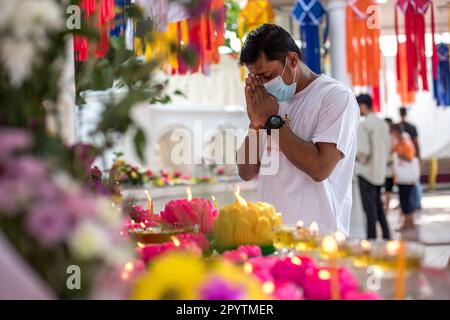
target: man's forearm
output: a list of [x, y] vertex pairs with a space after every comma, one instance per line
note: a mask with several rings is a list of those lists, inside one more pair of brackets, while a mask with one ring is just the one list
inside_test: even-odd
[[328, 154], [324, 154], [320, 149], [319, 146], [311, 142], [306, 141], [296, 136], [287, 126], [283, 126], [279, 131], [279, 143], [280, 149], [289, 161], [302, 171], [308, 175], [314, 180], [318, 182], [328, 178], [335, 166], [338, 160], [333, 164], [334, 160], [328, 159]]
[[258, 132], [254, 129], [250, 128], [248, 133], [239, 149], [237, 151], [236, 157], [239, 175], [242, 179], [247, 181], [252, 179], [257, 176], [260, 167], [259, 154], [259, 144], [260, 144]]

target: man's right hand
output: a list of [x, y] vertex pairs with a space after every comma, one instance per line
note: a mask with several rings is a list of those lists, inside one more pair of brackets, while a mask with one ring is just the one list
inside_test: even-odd
[[251, 82], [253, 81], [251, 77], [252, 76], [250, 76], [245, 79], [245, 94], [247, 109], [247, 114], [250, 121], [250, 126], [249, 126], [251, 129], [258, 130], [263, 128], [263, 126], [257, 124], [257, 123], [254, 118], [254, 111], [253, 111], [255, 107], [254, 101], [255, 101], [254, 93], [254, 89]]

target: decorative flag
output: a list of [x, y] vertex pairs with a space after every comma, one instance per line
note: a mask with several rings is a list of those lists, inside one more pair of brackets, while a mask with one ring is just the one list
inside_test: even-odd
[[449, 48], [447, 44], [442, 43], [437, 45], [438, 60], [437, 71], [437, 78], [435, 82], [434, 89], [435, 97], [438, 106], [450, 106], [450, 78], [449, 55]]
[[[209, 64], [218, 63], [220, 59], [218, 48], [224, 43], [225, 21], [225, 8], [223, 0], [210, 0], [202, 2], [202, 10], [186, 19], [181, 7], [175, 7], [173, 2], [168, 6], [164, 6], [162, 1], [155, 3], [147, 3], [146, 0], [140, 0], [136, 3], [146, 4], [145, 11], [146, 15], [158, 16], [159, 21], [158, 30], [153, 32], [150, 37], [153, 40], [144, 45], [140, 37], [135, 37], [134, 42], [135, 51], [137, 55], [144, 55], [147, 61], [155, 59], [164, 59], [167, 63], [164, 69], [169, 73], [185, 74], [188, 72], [196, 72], [200, 71], [205, 74], [209, 74]], [[195, 55], [195, 65], [188, 68], [183, 58], [174, 49], [178, 46], [187, 49], [190, 53]], [[172, 21], [165, 26], [160, 23], [165, 19]], [[158, 11], [158, 7], [165, 12], [166, 18]], [[138, 23], [135, 23], [135, 28], [138, 28]]]
[[400, 76], [397, 80], [397, 92], [400, 97], [402, 105], [407, 106], [412, 105], [415, 101], [415, 91], [408, 90], [407, 77], [408, 72], [407, 68], [406, 49], [406, 43], [399, 43], [397, 48], [399, 56], [399, 60], [398, 71]]
[[[398, 8], [404, 14], [405, 18], [406, 53], [407, 69], [407, 79], [408, 91], [416, 91], [419, 89], [418, 84], [418, 79], [421, 80], [422, 90], [429, 90], [427, 76], [425, 49], [425, 21], [424, 16], [430, 6], [431, 8], [431, 24], [432, 46], [433, 55], [432, 56], [432, 68], [433, 80], [436, 80], [437, 74], [437, 64], [438, 62], [437, 51], [434, 39], [435, 30], [433, 2], [430, 0], [398, 0], [395, 9], [395, 28], [397, 39], [397, 45], [399, 42], [398, 33]], [[396, 58], [397, 66], [397, 76], [400, 80], [401, 74], [399, 69], [400, 65], [400, 56], [398, 53]]]
[[[303, 58], [308, 67], [313, 71], [317, 73], [321, 73], [321, 54], [320, 50], [321, 48], [319, 36], [319, 25], [327, 16], [327, 12], [323, 7], [319, 0], [297, 0], [296, 4], [293, 9], [292, 15], [300, 26], [300, 33], [301, 37]], [[328, 23], [326, 24], [322, 41], [324, 43], [326, 42], [328, 31]]]
[[350, 0], [347, 5], [346, 14], [346, 28], [347, 68], [353, 86], [359, 86], [366, 87], [371, 92], [373, 100], [373, 108], [375, 112], [380, 111], [380, 80], [379, 78], [381, 66], [381, 54], [379, 46], [379, 26], [377, 25], [378, 17], [378, 6], [375, 0]]
[[[275, 14], [271, 3], [267, 0], [248, 0], [247, 5], [239, 12], [238, 21], [238, 36], [241, 41], [241, 47], [243, 44], [243, 39], [244, 35], [250, 33], [254, 29], [263, 24], [275, 22]], [[241, 68], [241, 80], [244, 80], [245, 74], [245, 69], [243, 65]]]
[[87, 22], [91, 22], [90, 20], [95, 14], [98, 18], [95, 26], [97, 27], [100, 35], [99, 39], [95, 44], [95, 49], [90, 48], [92, 44], [90, 40], [83, 36], [78, 35], [74, 35], [74, 41], [75, 59], [78, 61], [85, 61], [88, 57], [91, 51], [94, 52], [96, 57], [101, 58], [105, 56], [108, 50], [108, 34], [111, 22], [114, 18], [114, 0], [80, 0], [80, 6]]

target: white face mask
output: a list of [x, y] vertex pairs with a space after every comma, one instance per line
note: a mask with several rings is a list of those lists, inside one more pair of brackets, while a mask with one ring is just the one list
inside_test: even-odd
[[281, 75], [278, 76], [268, 82], [264, 84], [264, 86], [268, 92], [270, 94], [276, 98], [280, 102], [292, 99], [294, 97], [296, 89], [296, 67], [294, 74], [294, 80], [292, 84], [288, 85], [284, 83], [282, 77], [286, 68], [287, 62], [287, 58], [286, 56], [285, 64]]

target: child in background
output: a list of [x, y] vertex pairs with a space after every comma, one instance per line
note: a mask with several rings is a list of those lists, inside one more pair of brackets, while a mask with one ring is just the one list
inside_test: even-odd
[[[398, 231], [404, 231], [411, 230], [415, 228], [413, 215], [415, 210], [414, 191], [415, 184], [403, 184], [397, 183], [399, 190], [400, 207], [405, 218], [404, 224]], [[403, 132], [401, 125], [396, 124], [391, 127], [391, 133], [393, 137], [394, 141], [393, 152], [396, 153], [399, 158], [405, 161], [412, 161], [415, 156], [415, 148], [413, 143], [411, 139], [408, 134]]]

